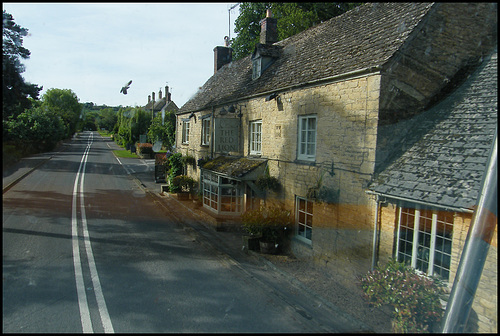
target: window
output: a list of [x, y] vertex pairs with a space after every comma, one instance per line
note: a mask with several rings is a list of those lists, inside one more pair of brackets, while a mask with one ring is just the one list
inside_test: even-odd
[[209, 171], [204, 170], [202, 175], [203, 179], [203, 202], [204, 206], [217, 213], [233, 213], [238, 214], [242, 212], [243, 204], [243, 188], [241, 182], [236, 180], [227, 178], [213, 173]]
[[304, 198], [297, 196], [296, 199], [296, 211], [297, 233], [297, 237], [302, 240], [311, 243], [312, 235], [313, 208], [313, 203]]
[[258, 57], [252, 60], [252, 79], [256, 79], [260, 77], [261, 73], [261, 64], [262, 58], [260, 57]]
[[262, 122], [263, 121], [259, 120], [258, 121], [254, 121], [250, 123], [250, 155], [261, 155], [262, 153], [261, 149], [262, 141]]
[[398, 240], [397, 243], [397, 258], [399, 262], [403, 262], [426, 274], [439, 276], [444, 280], [448, 280], [450, 271], [453, 228], [453, 214], [449, 212], [403, 208], [399, 208]]
[[183, 120], [182, 127], [182, 143], [185, 144], [189, 144], [189, 132], [190, 124], [189, 120]]
[[317, 120], [316, 116], [299, 116], [299, 125], [298, 148], [298, 159], [303, 160], [314, 161], [316, 153], [316, 138]]
[[209, 145], [210, 141], [210, 127], [211, 121], [209, 117], [207, 117], [202, 119], [202, 145]]

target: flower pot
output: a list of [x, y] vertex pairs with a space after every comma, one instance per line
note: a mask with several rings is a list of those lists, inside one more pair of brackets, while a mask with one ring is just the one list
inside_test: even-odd
[[261, 253], [270, 254], [276, 254], [277, 252], [277, 244], [273, 243], [275, 242], [269, 242], [261, 241], [259, 242], [260, 246], [260, 251]]
[[181, 201], [189, 200], [190, 196], [190, 194], [186, 192], [181, 192], [177, 193], [177, 199]]
[[259, 244], [260, 236], [250, 235], [243, 235], [242, 237], [243, 243], [243, 247], [244, 251], [252, 250], [254, 251], [258, 251], [259, 249]]

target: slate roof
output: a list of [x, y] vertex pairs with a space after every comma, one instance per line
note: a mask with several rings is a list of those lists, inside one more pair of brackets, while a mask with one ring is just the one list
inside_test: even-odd
[[241, 178], [254, 170], [267, 161], [268, 160], [262, 159], [253, 159], [242, 157], [239, 158], [231, 157], [220, 156], [206, 163], [201, 168], [206, 169], [216, 172], [232, 177], [237, 178]]
[[497, 124], [498, 100], [497, 65], [497, 50], [453, 93], [439, 104], [415, 118], [415, 127], [408, 139], [414, 137], [421, 138], [417, 142], [376, 177], [368, 189], [377, 193], [417, 201], [421, 201], [445, 208], [470, 209], [476, 204], [480, 190], [483, 175], [485, 171]]
[[252, 72], [251, 55], [225, 65], [214, 74], [191, 99], [180, 108], [179, 114], [206, 109], [254, 95], [327, 78], [333, 76], [382, 65], [398, 50], [431, 7], [432, 3], [368, 3], [286, 39], [273, 44], [280, 47], [280, 57], [257, 79], [252, 81]]
[[[171, 100], [167, 102], [165, 97], [164, 97], [159, 100], [155, 100], [154, 103], [154, 107], [153, 111], [161, 111], [166, 104], [167, 106], [165, 110], [168, 111], [173, 111], [175, 112], [179, 110], [179, 109], [175, 103]], [[144, 108], [147, 110], [151, 110], [153, 106], [153, 100], [152, 100], [146, 104]]]

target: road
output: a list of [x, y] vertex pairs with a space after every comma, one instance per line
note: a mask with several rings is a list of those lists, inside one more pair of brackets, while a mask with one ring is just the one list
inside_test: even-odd
[[275, 275], [242, 267], [229, 258], [222, 257], [206, 244], [202, 244], [172, 216], [150, 199], [146, 193], [129, 176], [132, 167], [123, 166], [112, 154], [110, 142], [96, 133], [86, 132], [78, 136], [64, 152], [59, 153], [18, 183], [3, 195], [3, 332], [100, 332], [311, 332], [339, 330], [336, 325], [326, 326], [328, 311], [323, 318], [314, 319], [302, 307], [316, 308], [317, 302], [301, 302], [296, 289], [277, 280]]

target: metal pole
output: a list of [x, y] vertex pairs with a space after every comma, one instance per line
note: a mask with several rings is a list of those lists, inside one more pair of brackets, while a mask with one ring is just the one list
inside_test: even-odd
[[469, 316], [473, 300], [479, 283], [491, 240], [497, 223], [497, 131], [496, 131], [488, 163], [482, 185], [476, 212], [473, 216], [454, 282], [442, 324], [442, 333], [451, 333], [464, 332]]
[[376, 195], [376, 207], [374, 225], [373, 239], [372, 248], [372, 256], [371, 270], [372, 272], [375, 268], [377, 263], [377, 255], [378, 235], [378, 226], [379, 208], [380, 206], [379, 195]]

